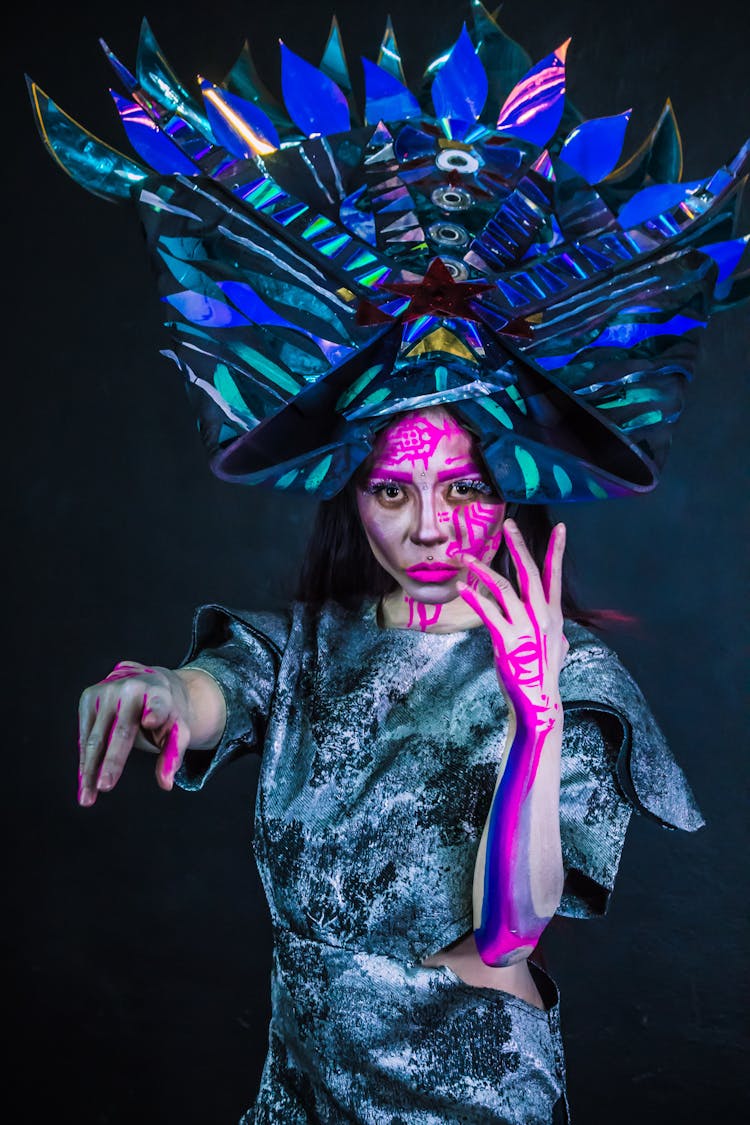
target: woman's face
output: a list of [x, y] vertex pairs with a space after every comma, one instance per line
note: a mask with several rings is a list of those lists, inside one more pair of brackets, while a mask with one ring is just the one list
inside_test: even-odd
[[379, 434], [370, 463], [357, 480], [356, 497], [363, 528], [375, 557], [410, 599], [433, 604], [444, 603], [457, 597], [456, 579], [467, 579], [461, 551], [489, 564], [499, 548], [505, 508], [477, 454], [472, 435], [441, 407], [432, 407], [402, 415]]

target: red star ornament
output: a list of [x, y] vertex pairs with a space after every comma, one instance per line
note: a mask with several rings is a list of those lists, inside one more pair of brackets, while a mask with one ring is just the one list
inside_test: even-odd
[[492, 283], [475, 281], [456, 282], [444, 262], [438, 257], [432, 260], [423, 278], [415, 282], [397, 282], [381, 285], [379, 289], [411, 298], [410, 303], [400, 318], [407, 322], [415, 320], [424, 315], [440, 313], [452, 317], [477, 320], [477, 315], [470, 304], [484, 293], [494, 288]]

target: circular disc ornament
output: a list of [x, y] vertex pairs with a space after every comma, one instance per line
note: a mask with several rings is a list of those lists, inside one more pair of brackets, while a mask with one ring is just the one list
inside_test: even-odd
[[431, 197], [433, 203], [443, 210], [450, 212], [464, 211], [470, 208], [472, 204], [472, 196], [465, 188], [445, 185], [437, 188], [432, 192]]
[[479, 159], [471, 153], [461, 149], [451, 149], [445, 148], [436, 157], [436, 166], [443, 171], [454, 171], [463, 174], [471, 174], [477, 171], [479, 167]]

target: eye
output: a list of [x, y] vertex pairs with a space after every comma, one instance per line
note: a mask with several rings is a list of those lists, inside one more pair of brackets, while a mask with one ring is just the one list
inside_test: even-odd
[[477, 495], [490, 496], [494, 495], [494, 489], [486, 482], [480, 479], [474, 480], [464, 480], [451, 482], [450, 486], [456, 496], [463, 499]]
[[402, 498], [403, 492], [400, 485], [392, 481], [370, 481], [365, 486], [363, 490], [367, 495], [379, 496], [384, 501], [396, 502]]

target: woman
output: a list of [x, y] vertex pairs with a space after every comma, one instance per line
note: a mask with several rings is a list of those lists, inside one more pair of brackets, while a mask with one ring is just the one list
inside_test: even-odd
[[[631, 731], [630, 755], [653, 784], [671, 774], [672, 823], [692, 828], [701, 823], [688, 792], [635, 685], [610, 651], [562, 611], [563, 523], [553, 528], [543, 559], [535, 561], [493, 484], [472, 434], [441, 406], [399, 416], [382, 429], [373, 454], [351, 484], [360, 526], [322, 514], [338, 532], [313, 536], [330, 552], [329, 598], [321, 603], [310, 552], [303, 582], [312, 600], [294, 602], [288, 614], [238, 614], [208, 606], [198, 613], [192, 658], [177, 671], [124, 662], [81, 695], [81, 805], [116, 786], [132, 746], [158, 752], [156, 774], [161, 787], [199, 788], [219, 764], [249, 749], [263, 754], [253, 843], [273, 919], [275, 946], [269, 1051], [256, 1105], [245, 1122], [442, 1121], [546, 1122], [567, 1120], [564, 1067], [555, 984], [529, 957], [562, 898], [564, 874], [569, 875], [564, 913], [601, 912], [611, 887], [631, 810], [616, 773]], [[361, 566], [360, 598], [348, 572], [349, 593], [336, 599], [337, 561], [365, 538], [371, 552], [370, 574]], [[664, 816], [648, 780], [632, 803]], [[488, 565], [512, 559], [516, 584]]]
[[[567, 1113], [556, 987], [530, 956], [554, 912], [583, 916], [604, 912], [633, 806], [664, 824], [693, 830], [703, 822], [638, 688], [612, 653], [583, 628], [562, 589], [563, 526], [543, 537], [544, 505], [641, 494], [655, 487], [694, 362], [696, 339], [714, 307], [726, 307], [746, 243], [727, 236], [749, 151], [700, 184], [680, 184], [681, 146], [670, 108], [631, 159], [618, 163], [629, 113], [587, 122], [565, 100], [565, 43], [535, 65], [475, 1], [468, 30], [428, 70], [432, 87], [409, 92], [390, 24], [376, 63], [365, 63], [365, 126], [351, 118], [352, 87], [335, 22], [319, 69], [282, 46], [283, 108], [267, 97], [246, 50], [220, 87], [202, 79], [203, 106], [179, 83], [145, 23], [135, 75], [105, 48], [127, 95], [115, 101], [141, 165], [93, 138], [30, 84], [41, 136], [60, 166], [97, 195], [137, 200], [181, 371], [216, 473], [223, 479], [316, 495], [326, 501], [296, 599], [288, 614], [242, 614], [207, 605], [197, 614], [191, 658], [176, 671], [125, 662], [81, 697], [81, 805], [115, 786], [131, 746], [156, 749], [159, 784], [199, 788], [217, 767], [250, 747], [262, 751], [254, 846], [274, 925], [273, 1015], [261, 1090], [247, 1121], [565, 1121]], [[520, 505], [517, 525], [505, 505]]]

